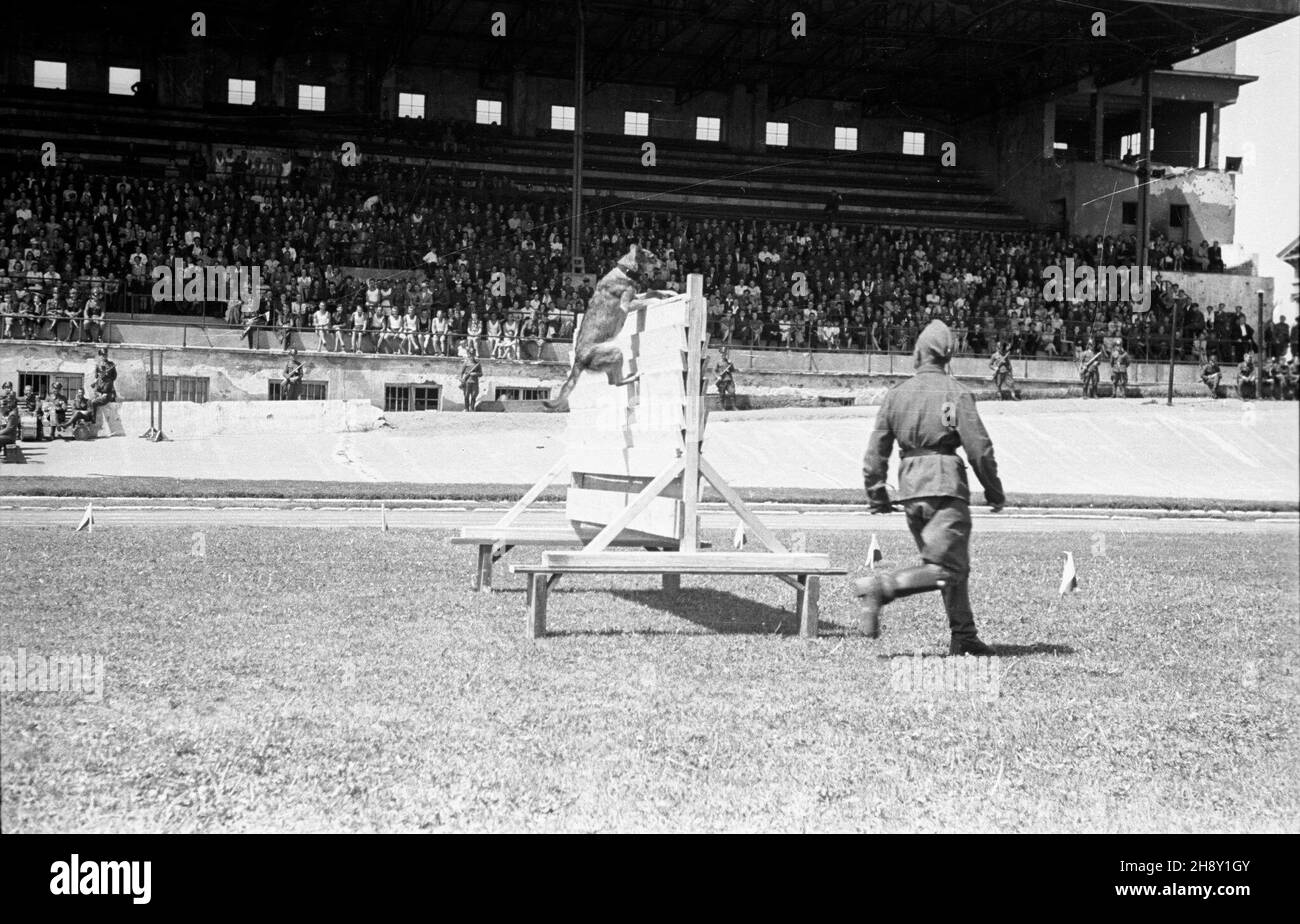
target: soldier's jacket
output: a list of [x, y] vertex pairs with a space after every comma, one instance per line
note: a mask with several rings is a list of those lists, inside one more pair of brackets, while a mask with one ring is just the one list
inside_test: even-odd
[[871, 505], [884, 507], [889, 502], [885, 484], [889, 457], [896, 440], [901, 452], [898, 501], [924, 497], [955, 497], [969, 502], [970, 495], [965, 465], [955, 451], [961, 445], [991, 505], [1006, 503], [991, 443], [968, 388], [947, 374], [944, 364], [953, 351], [952, 333], [940, 322], [934, 321], [919, 335], [914, 355], [918, 367], [915, 375], [886, 394], [867, 444], [864, 460], [864, 482]]
[[1112, 354], [1111, 363], [1112, 371], [1118, 371], [1127, 372], [1130, 362], [1129, 354], [1125, 351], [1122, 351], [1117, 354]]

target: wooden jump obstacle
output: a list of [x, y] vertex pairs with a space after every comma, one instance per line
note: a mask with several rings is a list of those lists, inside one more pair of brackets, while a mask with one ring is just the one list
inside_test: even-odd
[[[461, 536], [464, 544], [480, 544], [479, 585], [501, 548], [511, 546], [515, 519], [567, 468], [570, 476], [565, 509], [573, 531], [564, 544], [586, 539], [580, 551], [545, 551], [540, 565], [510, 568], [528, 579], [528, 635], [544, 636], [549, 591], [563, 574], [661, 574], [665, 592], [677, 592], [682, 574], [772, 575], [795, 589], [802, 636], [817, 636], [819, 577], [848, 573], [830, 566], [829, 555], [788, 551], [703, 456], [707, 317], [702, 275], [691, 274], [685, 294], [652, 302], [631, 312], [616, 343], [623, 350], [626, 376], [639, 376], [630, 386], [611, 386], [603, 373], [585, 372], [570, 397], [566, 455], [491, 530]], [[766, 552], [712, 552], [699, 540], [699, 499], [702, 479], [712, 485]], [[641, 549], [609, 551], [616, 546]], [[487, 538], [495, 543], [484, 553]]]

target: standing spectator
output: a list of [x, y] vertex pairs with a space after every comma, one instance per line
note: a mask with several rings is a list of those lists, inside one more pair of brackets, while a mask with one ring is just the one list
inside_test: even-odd
[[1270, 355], [1281, 360], [1286, 354], [1291, 332], [1285, 316], [1281, 316], [1272, 326], [1272, 347]]

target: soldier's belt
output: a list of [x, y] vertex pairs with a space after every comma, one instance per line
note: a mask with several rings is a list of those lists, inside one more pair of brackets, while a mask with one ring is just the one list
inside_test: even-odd
[[955, 451], [951, 450], [924, 448], [915, 448], [917, 449], [900, 450], [900, 459], [907, 459], [922, 456], [944, 455], [951, 456], [956, 456]]

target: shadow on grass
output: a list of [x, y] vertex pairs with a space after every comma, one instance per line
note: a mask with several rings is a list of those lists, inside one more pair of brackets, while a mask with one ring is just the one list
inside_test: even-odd
[[[643, 605], [683, 619], [717, 634], [798, 635], [800, 618], [793, 611], [781, 609], [730, 593], [710, 588], [686, 588], [676, 593], [666, 593], [660, 589], [617, 589], [594, 592], [611, 595], [627, 602]], [[682, 634], [666, 630], [633, 629], [569, 630], [559, 629], [548, 633], [556, 635], [665, 635]], [[819, 621], [819, 630], [840, 628], [823, 619]]]
[[[1075, 654], [1076, 650], [1069, 646], [1048, 643], [1020, 644], [1005, 644], [989, 643], [995, 656], [1002, 657], [1016, 657], [1038, 655], [1058, 655], [1062, 656]], [[890, 653], [883, 653], [876, 655], [878, 659], [888, 660], [898, 657], [905, 657], [913, 655], [915, 651], [897, 651]], [[942, 653], [947, 655], [947, 648], [945, 644]]]

